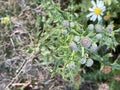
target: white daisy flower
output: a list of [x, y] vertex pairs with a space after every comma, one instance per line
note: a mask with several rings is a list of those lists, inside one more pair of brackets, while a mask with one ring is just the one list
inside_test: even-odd
[[92, 0], [91, 2], [93, 6], [92, 8], [89, 8], [89, 11], [92, 12], [88, 14], [87, 16], [88, 18], [89, 16], [91, 21], [95, 21], [97, 18], [99, 22], [102, 18], [101, 15], [102, 17], [103, 13], [106, 9], [105, 5], [104, 7], [104, 2], [100, 0], [96, 0], [96, 2], [95, 2]]

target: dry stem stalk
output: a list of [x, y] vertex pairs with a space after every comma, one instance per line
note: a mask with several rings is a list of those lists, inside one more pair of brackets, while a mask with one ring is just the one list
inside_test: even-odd
[[[18, 68], [16, 76], [12, 79], [10, 83], [5, 87], [5, 90], [10, 87], [11, 87], [12, 84], [16, 82], [14, 81], [18, 78], [22, 71], [22, 68], [26, 65], [27, 61], [28, 60], [24, 60], [21, 66]], [[32, 61], [34, 57], [34, 55], [31, 55], [30, 58], [29, 62], [30, 61]]]

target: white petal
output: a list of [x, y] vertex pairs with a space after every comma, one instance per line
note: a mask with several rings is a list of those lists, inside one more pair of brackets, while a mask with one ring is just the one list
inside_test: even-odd
[[96, 2], [97, 7], [99, 7], [99, 5], [100, 1], [98, 0]]
[[103, 7], [104, 6], [104, 2], [102, 0], [101, 2], [101, 7]]
[[103, 6], [103, 2], [101, 1], [99, 1], [99, 6]]
[[102, 11], [100, 15], [103, 15], [103, 13]]
[[86, 16], [89, 17], [95, 14], [93, 13], [91, 13]]
[[95, 14], [90, 18], [91, 21], [95, 21], [96, 19], [97, 18]]
[[94, 11], [94, 9], [93, 8], [89, 8], [89, 11]]
[[100, 21], [102, 19], [100, 15], [98, 15], [98, 21]]
[[105, 6], [103, 5], [98, 5], [99, 8], [103, 8]]
[[102, 6], [102, 11], [103, 13], [106, 9], [105, 5], [103, 8]]
[[91, 2], [94, 7], [96, 7], [96, 3], [92, 0]]
[[91, 8], [94, 10], [96, 7]]
[[104, 5], [105, 4], [101, 1], [99, 1], [98, 6], [98, 7], [102, 8]]
[[93, 21], [95, 21], [97, 19], [97, 15], [94, 15]]
[[90, 21], [93, 21], [91, 16]]

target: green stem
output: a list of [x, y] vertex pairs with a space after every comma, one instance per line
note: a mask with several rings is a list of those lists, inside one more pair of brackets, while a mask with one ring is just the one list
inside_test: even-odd
[[82, 57], [84, 57], [84, 47], [81, 47], [82, 51]]

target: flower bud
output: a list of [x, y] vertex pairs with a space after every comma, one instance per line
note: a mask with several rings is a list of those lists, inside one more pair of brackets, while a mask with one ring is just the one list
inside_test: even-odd
[[112, 39], [110, 38], [109, 37], [106, 41], [107, 45], [111, 45], [109, 44], [113, 43]]
[[80, 64], [85, 64], [87, 60], [85, 59], [87, 58], [83, 58], [81, 59], [80, 60]]
[[73, 62], [70, 63], [66, 66], [71, 69], [75, 69], [75, 63]]
[[103, 73], [107, 74], [111, 72], [111, 66], [106, 65], [106, 67], [105, 65], [102, 71]]
[[65, 35], [67, 34], [67, 30], [62, 30], [62, 34]]
[[8, 17], [4, 17], [2, 18], [1, 19], [1, 24], [6, 24], [10, 23], [10, 18]]
[[92, 59], [89, 58], [87, 61], [86, 65], [87, 67], [91, 67], [94, 63]]
[[106, 83], [101, 83], [99, 86], [98, 90], [110, 90], [110, 88], [108, 84]]
[[110, 11], [109, 11], [105, 13], [107, 14], [103, 17], [105, 21], [111, 20], [110, 19], [111, 15], [110, 17]]
[[96, 37], [98, 40], [102, 38], [102, 34], [96, 34]]
[[75, 25], [75, 23], [74, 22], [70, 22], [70, 26], [72, 29]]
[[91, 47], [90, 46], [90, 51], [95, 52], [98, 50], [98, 47], [96, 43], [93, 43]]
[[110, 20], [110, 16], [106, 15], [103, 17], [105, 21], [106, 21]]
[[80, 41], [80, 37], [79, 36], [75, 36], [74, 39], [75, 42], [79, 42]]
[[81, 76], [79, 74], [75, 74], [74, 78], [74, 82], [77, 83], [79, 83], [81, 79]]
[[113, 26], [112, 25], [108, 25], [108, 27], [106, 29], [107, 32], [110, 33], [113, 31]]
[[85, 37], [81, 39], [81, 43], [83, 47], [87, 48], [90, 47], [91, 43], [91, 39], [87, 37]]
[[89, 30], [94, 30], [94, 25], [93, 24], [89, 24], [87, 28]]
[[103, 25], [97, 24], [96, 23], [95, 28], [96, 32], [102, 32], [103, 27], [101, 26]]
[[72, 41], [69, 45], [69, 46], [71, 49], [72, 50], [78, 50], [78, 48], [75, 42]]
[[62, 23], [62, 26], [66, 28], [69, 27], [69, 22], [66, 20], [65, 19]]

